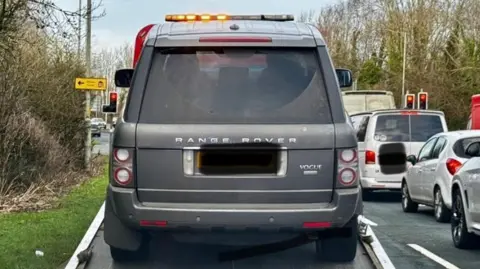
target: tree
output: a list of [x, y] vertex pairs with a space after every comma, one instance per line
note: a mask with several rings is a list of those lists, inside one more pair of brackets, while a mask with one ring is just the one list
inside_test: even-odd
[[382, 71], [383, 71], [381, 67], [377, 65], [377, 61], [375, 55], [372, 58], [364, 62], [359, 72], [358, 78], [359, 88], [364, 89], [370, 89], [381, 82], [382, 78]]
[[333, 59], [334, 65], [351, 68], [361, 87], [386, 89], [393, 92], [398, 101], [401, 97], [403, 66], [403, 52], [404, 32], [407, 36], [406, 81], [406, 90], [415, 94], [421, 88], [430, 93], [430, 108], [443, 110], [446, 114], [450, 129], [463, 128], [468, 118], [470, 96], [478, 91], [480, 80], [479, 69], [480, 20], [475, 19], [480, 10], [480, 0], [428, 0], [424, 1], [408, 0], [345, 0], [318, 10], [318, 27], [324, 36]]
[[81, 171], [83, 164], [85, 124], [83, 116], [83, 98], [81, 93], [73, 90], [73, 79], [84, 74], [84, 66], [78, 61], [76, 46], [72, 46], [72, 39], [76, 34], [75, 22], [78, 15], [83, 15], [76, 11], [63, 10], [48, 0], [0, 0], [0, 74], [0, 197], [24, 192], [33, 187], [40, 189], [46, 185], [62, 187], [69, 183], [73, 183], [71, 173]]

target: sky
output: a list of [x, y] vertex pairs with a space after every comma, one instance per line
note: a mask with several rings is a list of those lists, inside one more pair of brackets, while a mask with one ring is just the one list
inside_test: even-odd
[[[303, 11], [307, 11], [312, 10], [317, 11], [324, 6], [337, 2], [338, 0], [110, 0], [92, 0], [94, 4], [102, 3], [100, 10], [104, 9], [107, 14], [103, 17], [98, 19], [92, 23], [92, 51], [98, 51], [104, 48], [116, 47], [128, 42], [132, 44], [138, 31], [144, 26], [151, 23], [163, 23], [166, 14], [191, 13], [207, 13], [216, 14], [220, 13], [229, 14], [243, 14], [247, 15], [264, 14], [292, 14], [297, 17]], [[78, 10], [79, 0], [56, 0], [55, 2], [60, 7], [72, 11]], [[87, 0], [81, 0], [84, 7]], [[102, 11], [96, 11], [97, 14]]]

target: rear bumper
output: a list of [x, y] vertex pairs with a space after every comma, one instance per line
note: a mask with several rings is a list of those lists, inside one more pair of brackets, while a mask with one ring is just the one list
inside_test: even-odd
[[135, 189], [120, 188], [109, 185], [107, 193], [107, 201], [110, 205], [107, 210], [114, 211], [105, 215], [114, 216], [125, 226], [135, 229], [141, 229], [140, 221], [162, 221], [168, 223], [162, 229], [217, 230], [258, 230], [291, 231], [304, 230], [303, 222], [329, 222], [332, 226], [319, 229], [343, 227], [355, 215], [363, 214], [363, 206], [360, 188], [335, 190], [333, 199], [330, 204], [213, 204], [184, 204], [162, 203], [142, 203], [138, 201]]
[[364, 177], [361, 178], [361, 185], [363, 189], [382, 190], [382, 189], [391, 190], [400, 190], [401, 188], [401, 182], [402, 178], [400, 174], [398, 182], [397, 181], [391, 182], [379, 182], [380, 180], [376, 181], [378, 180], [376, 178]]

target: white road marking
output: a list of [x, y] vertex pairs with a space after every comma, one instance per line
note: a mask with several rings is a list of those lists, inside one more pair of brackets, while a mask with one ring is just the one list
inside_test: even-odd
[[104, 202], [101, 207], [96, 216], [92, 222], [90, 226], [86, 232], [83, 238], [79, 244], [76, 249], [65, 268], [66, 269], [75, 269], [79, 266], [79, 261], [77, 257], [77, 254], [86, 249], [89, 247], [95, 236], [103, 221], [104, 215], [105, 206], [105, 202]]
[[359, 221], [360, 221], [370, 226], [378, 226], [378, 224], [370, 220], [362, 215], [359, 215]]
[[377, 237], [376, 236], [368, 223], [372, 223], [376, 225], [373, 226], [377, 226], [377, 224], [363, 216], [362, 215], [360, 219], [365, 223], [368, 224], [366, 235], [371, 237], [373, 241], [370, 245], [372, 248], [379, 261], [384, 269], [395, 269], [395, 267], [388, 256]]
[[444, 267], [448, 269], [460, 269], [460, 268], [445, 260], [441, 258], [433, 253], [422, 247], [416, 244], [406, 244], [410, 247], [414, 249], [422, 254], [427, 257], [436, 262]]

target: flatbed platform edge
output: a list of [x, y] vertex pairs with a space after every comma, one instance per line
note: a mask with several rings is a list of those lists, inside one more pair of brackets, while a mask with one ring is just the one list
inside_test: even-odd
[[[96, 237], [99, 230], [103, 223], [104, 212], [105, 208], [105, 203], [103, 203], [98, 212], [96, 216], [91, 223], [84, 236], [78, 245], [64, 269], [75, 269], [84, 268], [85, 262], [79, 261], [77, 255], [83, 251], [84, 251], [94, 246], [92, 244]], [[375, 269], [395, 269], [395, 268], [386, 254], [377, 238], [370, 227], [367, 227], [366, 235], [372, 237], [372, 242], [368, 243], [363, 240], [359, 237], [359, 242], [360, 248], [364, 249], [370, 261]]]

